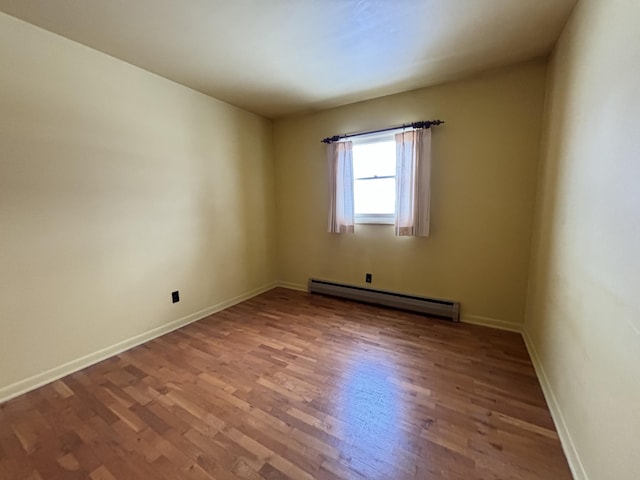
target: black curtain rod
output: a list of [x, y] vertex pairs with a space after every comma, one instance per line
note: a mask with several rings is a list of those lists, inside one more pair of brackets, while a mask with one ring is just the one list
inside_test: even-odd
[[370, 131], [354, 133], [351, 134], [337, 135], [325, 138], [320, 142], [328, 144], [336, 142], [342, 139], [347, 138], [378, 133], [389, 131], [398, 130], [406, 128], [425, 129], [445, 123], [444, 121], [438, 120], [433, 120], [429, 121], [420, 121], [393, 127]]

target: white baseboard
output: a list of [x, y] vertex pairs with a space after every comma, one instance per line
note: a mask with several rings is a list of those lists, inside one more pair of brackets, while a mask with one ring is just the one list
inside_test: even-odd
[[493, 318], [476, 315], [461, 315], [460, 322], [466, 323], [489, 327], [513, 332], [522, 333], [522, 325]]
[[286, 288], [288, 289], [306, 292], [308, 291], [308, 288], [306, 284], [300, 284], [289, 282], [280, 281], [277, 284], [278, 287]]
[[127, 350], [199, 320], [272, 289], [279, 284], [273, 282], [207, 308], [148, 331], [53, 368], [4, 387], [0, 388], [0, 403], [4, 402], [25, 393], [35, 389]]
[[537, 376], [541, 385], [544, 395], [550, 411], [572, 474], [575, 480], [589, 480], [566, 423], [560, 407], [544, 369], [543, 365], [533, 343], [525, 328], [522, 335]]

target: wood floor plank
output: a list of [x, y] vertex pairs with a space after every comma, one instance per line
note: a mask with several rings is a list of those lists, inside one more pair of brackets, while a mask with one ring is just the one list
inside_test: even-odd
[[3, 480], [88, 478], [92, 480], [149, 479], [235, 480], [303, 479], [486, 480], [572, 479], [555, 429], [521, 336], [472, 325], [456, 324], [411, 314], [282, 289], [273, 290], [0, 405], [0, 476]]

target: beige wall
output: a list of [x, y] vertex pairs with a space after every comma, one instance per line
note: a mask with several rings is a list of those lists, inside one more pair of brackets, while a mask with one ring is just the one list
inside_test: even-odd
[[[272, 143], [271, 122], [0, 13], [0, 323], [0, 399], [48, 378], [39, 374], [104, 349], [168, 325], [272, 284], [276, 280]], [[169, 293], [178, 288], [183, 300], [173, 306]]]
[[[373, 273], [373, 287], [460, 300], [465, 320], [487, 322], [515, 328], [522, 324], [524, 315], [546, 71], [546, 61], [537, 61], [489, 73], [473, 79], [381, 98], [298, 117], [276, 121], [274, 125], [280, 280], [299, 285], [313, 277], [363, 285], [365, 272]], [[319, 140], [333, 134], [367, 130], [418, 120], [436, 118], [444, 119], [447, 123], [433, 130], [433, 149], [432, 233], [429, 238], [396, 238], [390, 225], [356, 225], [356, 235], [333, 235], [326, 232], [328, 195], [324, 146]]]
[[640, 262], [640, 31], [640, 2], [620, 0], [590, 0], [580, 2], [561, 38], [551, 62], [539, 199], [537, 207], [530, 294], [525, 330], [564, 439], [565, 446], [576, 471], [576, 478], [630, 480], [640, 478]]

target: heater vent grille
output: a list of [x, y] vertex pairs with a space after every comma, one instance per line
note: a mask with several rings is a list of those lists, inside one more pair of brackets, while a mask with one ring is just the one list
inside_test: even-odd
[[308, 279], [308, 289], [309, 293], [321, 294], [400, 309], [448, 319], [455, 322], [459, 322], [460, 303], [454, 301], [410, 295], [401, 293], [343, 284], [316, 279]]

